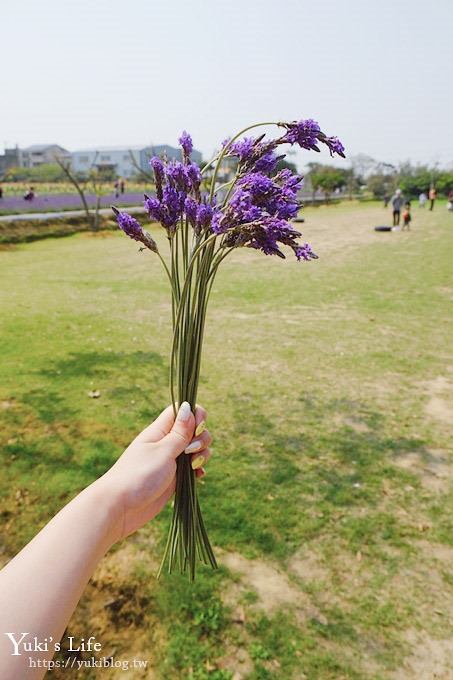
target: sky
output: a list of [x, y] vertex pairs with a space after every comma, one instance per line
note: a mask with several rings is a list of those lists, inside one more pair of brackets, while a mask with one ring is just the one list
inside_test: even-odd
[[[183, 128], [191, 132], [196, 146], [206, 159], [224, 138], [255, 122], [315, 118], [327, 134], [336, 135], [343, 141], [348, 156], [364, 153], [389, 164], [407, 160], [453, 167], [453, 88], [451, 79], [453, 59], [453, 0], [311, 0], [81, 0], [10, 0], [2, 4], [0, 15], [0, 52], [2, 56], [0, 87], [0, 147], [38, 143], [58, 143], [71, 150], [112, 145], [175, 143]], [[329, 161], [329, 155], [298, 151], [293, 159], [302, 167], [308, 161]]]

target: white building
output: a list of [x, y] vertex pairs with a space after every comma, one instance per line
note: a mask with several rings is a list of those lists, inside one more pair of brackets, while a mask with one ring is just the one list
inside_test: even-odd
[[55, 157], [61, 158], [63, 160], [70, 160], [71, 154], [65, 149], [59, 145], [55, 144], [35, 144], [20, 150], [21, 156], [21, 166], [27, 168], [33, 168], [45, 164], [51, 164], [55, 163]]
[[82, 173], [87, 173], [94, 168], [101, 170], [108, 170], [117, 176], [121, 177], [128, 178], [137, 173], [131, 155], [131, 153], [136, 163], [141, 168], [140, 159], [141, 148], [118, 147], [114, 148], [100, 148], [96, 149], [89, 149], [79, 150], [72, 153], [72, 168], [75, 172]]
[[[138, 173], [137, 166], [145, 172], [150, 172], [149, 159], [154, 156], [161, 156], [166, 154], [168, 158], [181, 158], [181, 150], [167, 145], [158, 146], [108, 147], [101, 147], [94, 149], [77, 150], [72, 153], [72, 168], [75, 172], [86, 173], [93, 168], [110, 171], [118, 177], [129, 178]], [[200, 163], [202, 158], [201, 153], [194, 150], [191, 157], [194, 162]]]

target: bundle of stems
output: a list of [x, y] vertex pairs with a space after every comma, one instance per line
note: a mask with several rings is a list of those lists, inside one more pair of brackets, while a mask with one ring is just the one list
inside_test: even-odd
[[[204, 331], [208, 302], [219, 264], [234, 248], [225, 247], [223, 238], [204, 230], [197, 236], [190, 226], [187, 217], [182, 216], [179, 226], [169, 238], [171, 265], [170, 270], [164, 259], [158, 254], [165, 268], [170, 281], [172, 293], [172, 316], [173, 338], [170, 362], [170, 387], [173, 407], [176, 418], [177, 405], [187, 401], [195, 413], [199, 379]], [[178, 566], [180, 573], [188, 572], [191, 581], [195, 578], [197, 557], [202, 562], [217, 569], [217, 562], [207, 533], [198, 499], [196, 474], [191, 465], [190, 456], [182, 455], [177, 458], [176, 486], [172, 518], [165, 550], [158, 574], [160, 576], [167, 561], [169, 574]], [[246, 128], [233, 137], [217, 156], [202, 169], [202, 174], [215, 165], [209, 184], [209, 201], [213, 201], [219, 169], [225, 155], [233, 142], [251, 128], [270, 123], [262, 123]], [[226, 205], [233, 189], [236, 177], [222, 187], [226, 193], [221, 204]]]

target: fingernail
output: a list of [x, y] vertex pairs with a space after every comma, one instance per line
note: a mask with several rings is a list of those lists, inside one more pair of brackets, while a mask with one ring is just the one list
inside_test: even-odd
[[202, 444], [202, 442], [198, 440], [194, 440], [186, 447], [185, 452], [186, 454], [193, 453], [197, 451], [201, 448]]
[[199, 455], [194, 458], [191, 463], [192, 469], [196, 470], [202, 467], [205, 461], [205, 457], [203, 455]]
[[195, 436], [198, 436], [202, 434], [206, 429], [206, 423], [203, 419], [198, 425], [195, 430]]
[[189, 418], [191, 413], [191, 409], [190, 404], [186, 401], [184, 401], [181, 405], [178, 412], [178, 419], [183, 422], [187, 421]]

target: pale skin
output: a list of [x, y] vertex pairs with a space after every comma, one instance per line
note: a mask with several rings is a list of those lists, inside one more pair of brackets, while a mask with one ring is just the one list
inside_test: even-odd
[[[195, 430], [201, 430], [206, 419], [206, 411], [198, 406], [194, 417], [187, 402], [181, 405], [175, 421], [172, 407], [167, 407], [155, 421], [139, 434], [109, 471], [80, 493], [53, 518], [0, 572], [0, 662], [2, 680], [36, 680], [43, 677], [47, 669], [42, 664], [54, 655], [54, 644], [60, 640], [72, 614], [96, 566], [112, 545], [131, 534], [157, 515], [173, 495], [175, 488], [176, 459], [184, 451], [192, 457], [192, 464], [198, 477], [204, 476], [203, 465], [211, 455], [210, 449], [211, 437], [207, 430], [194, 437]], [[14, 655], [15, 644], [5, 633], [13, 633], [15, 642], [19, 642], [23, 632], [28, 634], [22, 642], [31, 642], [35, 636], [41, 641], [49, 639], [48, 651], [24, 652], [19, 644], [20, 655]], [[29, 657], [41, 661], [40, 667], [30, 667]]]

